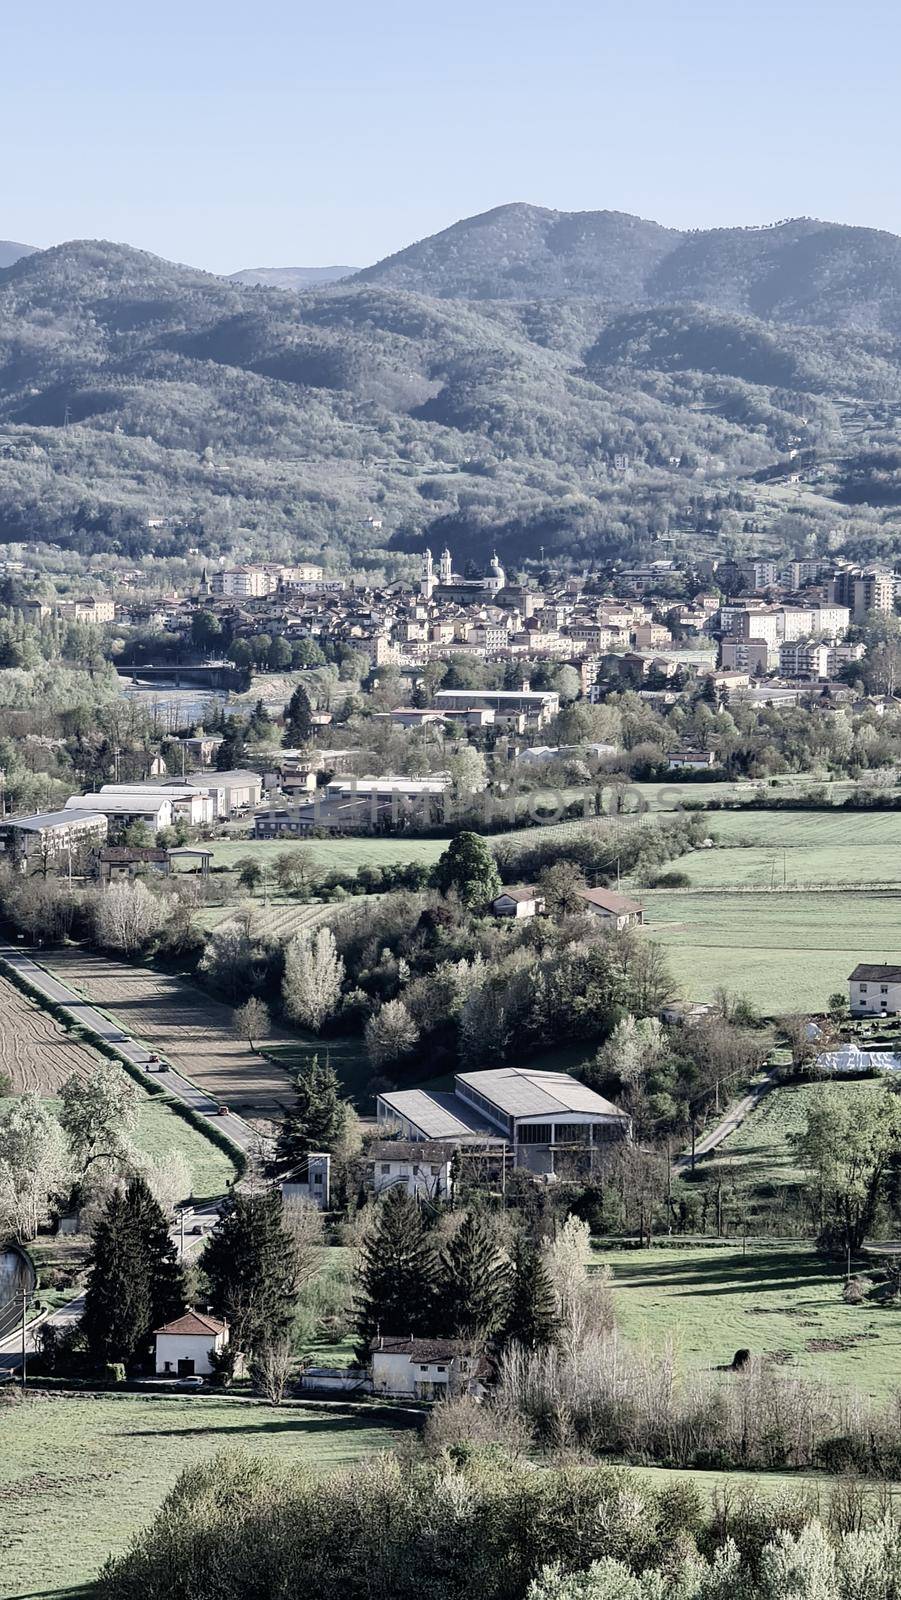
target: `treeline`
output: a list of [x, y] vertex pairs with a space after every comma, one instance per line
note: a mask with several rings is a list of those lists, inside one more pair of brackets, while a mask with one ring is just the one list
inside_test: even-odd
[[[326, 1600], [423, 1600], [635, 1600], [863, 1600], [897, 1600], [899, 1547], [897, 1527], [887, 1518], [869, 1526], [859, 1497], [835, 1494], [823, 1509], [809, 1489], [791, 1497], [751, 1490], [719, 1495], [711, 1509], [696, 1486], [681, 1481], [653, 1489], [626, 1471], [569, 1465], [536, 1471], [531, 1463], [463, 1445], [428, 1462], [386, 1456], [324, 1480], [315, 1471], [275, 1467], [256, 1456], [223, 1455], [182, 1475], [150, 1527], [134, 1540], [130, 1552], [107, 1563], [97, 1588], [101, 1600], [267, 1600], [313, 1592]], [[824, 1509], [829, 1529], [816, 1519]]]

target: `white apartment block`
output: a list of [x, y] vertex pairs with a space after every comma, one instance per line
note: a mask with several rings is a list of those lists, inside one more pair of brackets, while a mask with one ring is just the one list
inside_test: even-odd
[[792, 678], [807, 678], [819, 680], [828, 678], [829, 662], [829, 649], [827, 645], [809, 640], [797, 640], [781, 644], [779, 654], [779, 668], [782, 676]]

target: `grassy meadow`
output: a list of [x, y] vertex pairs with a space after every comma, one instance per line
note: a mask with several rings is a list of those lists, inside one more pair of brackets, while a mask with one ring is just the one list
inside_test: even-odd
[[[901, 962], [901, 895], [872, 892], [808, 892], [692, 893], [684, 890], [643, 893], [648, 932], [665, 948], [674, 979], [686, 997], [709, 1002], [719, 986], [748, 996], [765, 1016], [824, 1011], [832, 992], [847, 992], [847, 977], [858, 961]], [[691, 872], [695, 857], [688, 857], [686, 869]]]
[[682, 1361], [708, 1369], [728, 1364], [739, 1347], [775, 1359], [785, 1368], [836, 1391], [853, 1389], [883, 1401], [896, 1390], [901, 1359], [901, 1319], [893, 1307], [847, 1306], [842, 1300], [843, 1273], [837, 1265], [823, 1262], [805, 1243], [749, 1243], [744, 1254], [740, 1242], [620, 1251], [594, 1247], [594, 1263], [606, 1262], [612, 1271], [614, 1309], [621, 1334], [661, 1349], [671, 1340]]
[[[121, 1552], [135, 1533], [149, 1521], [180, 1473], [231, 1447], [263, 1455], [282, 1465], [298, 1464], [326, 1473], [393, 1444], [395, 1433], [382, 1412], [287, 1405], [278, 1410], [237, 1397], [222, 1395], [167, 1397], [131, 1394], [33, 1394], [22, 1401], [0, 1404], [0, 1600], [60, 1596], [95, 1577], [108, 1554]], [[406, 1420], [399, 1414], [395, 1425], [399, 1430]]]

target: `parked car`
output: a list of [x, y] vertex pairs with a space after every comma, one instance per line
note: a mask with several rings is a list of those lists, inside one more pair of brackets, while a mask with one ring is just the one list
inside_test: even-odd
[[229, 1107], [225, 1104], [219, 1104], [217, 1114], [221, 1116], [230, 1115]]
[[181, 1389], [195, 1389], [204, 1386], [204, 1378], [198, 1375], [186, 1376], [177, 1379], [175, 1387]]

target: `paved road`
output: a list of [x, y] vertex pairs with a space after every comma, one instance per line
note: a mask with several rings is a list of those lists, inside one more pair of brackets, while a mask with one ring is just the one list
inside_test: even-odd
[[[712, 1129], [695, 1143], [695, 1160], [712, 1151], [738, 1129], [764, 1096], [778, 1081], [776, 1073], [766, 1075], [765, 1079], [743, 1098], [730, 1107], [725, 1117]], [[678, 1156], [673, 1163], [673, 1176], [679, 1176], [691, 1168], [691, 1152]]]
[[[199, 1250], [218, 1216], [220, 1201], [212, 1200], [184, 1209], [185, 1231], [182, 1246], [181, 1219], [170, 1228], [170, 1237], [177, 1246], [180, 1258], [188, 1259]], [[37, 1352], [37, 1329], [46, 1324], [64, 1327], [79, 1321], [84, 1311], [84, 1293], [80, 1292], [58, 1309], [34, 1318], [26, 1324], [25, 1345], [27, 1357]], [[0, 1373], [17, 1371], [21, 1368], [22, 1348], [22, 1334], [20, 1322], [9, 1334], [0, 1339]]]
[[[0, 944], [0, 956], [48, 999], [64, 1007], [74, 1022], [81, 1024], [100, 1037], [131, 1063], [156, 1078], [157, 1071], [152, 1052], [128, 1035], [118, 1024], [85, 1000], [73, 989], [49, 972], [24, 951], [8, 944]], [[258, 1133], [237, 1114], [218, 1115], [218, 1103], [186, 1077], [171, 1068], [160, 1076], [160, 1081], [169, 1093], [210, 1121], [211, 1126], [224, 1135], [240, 1150], [248, 1155], [256, 1154], [260, 1142]]]

